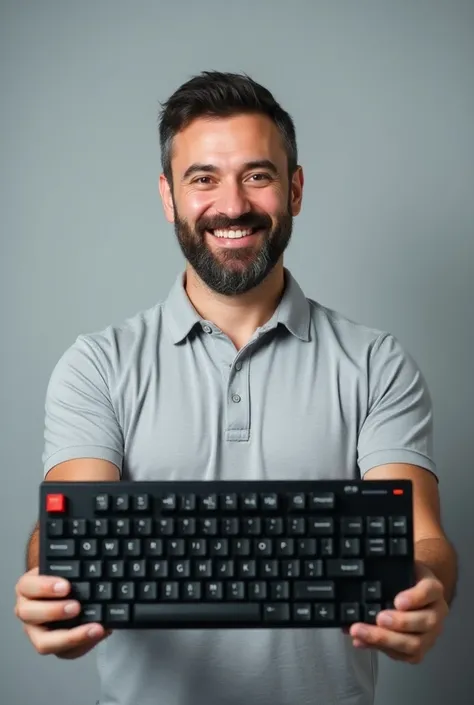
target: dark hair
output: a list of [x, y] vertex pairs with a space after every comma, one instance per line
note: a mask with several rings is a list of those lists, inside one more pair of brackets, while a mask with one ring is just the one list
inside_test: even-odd
[[291, 117], [275, 100], [270, 91], [250, 78], [247, 74], [226, 73], [214, 71], [205, 71], [180, 86], [170, 98], [161, 105], [162, 109], [159, 118], [159, 133], [163, 173], [172, 187], [171, 159], [173, 138], [180, 131], [190, 124], [194, 119], [205, 116], [225, 117], [245, 113], [257, 113], [266, 115], [272, 120], [281, 133], [287, 154], [288, 162], [288, 171], [290, 179], [298, 164], [297, 146], [294, 123]]

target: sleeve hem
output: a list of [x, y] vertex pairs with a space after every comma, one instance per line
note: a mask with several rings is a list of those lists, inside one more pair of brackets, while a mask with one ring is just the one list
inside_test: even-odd
[[398, 449], [382, 450], [372, 452], [364, 456], [358, 463], [360, 470], [362, 476], [369, 470], [375, 467], [386, 464], [395, 463], [404, 463], [417, 465], [431, 472], [435, 477], [437, 481], [439, 480], [436, 465], [429, 457], [417, 451], [404, 448]]
[[82, 458], [91, 458], [105, 460], [111, 462], [117, 466], [120, 473], [120, 478], [122, 475], [122, 465], [123, 457], [121, 453], [109, 447], [96, 445], [82, 445], [78, 446], [71, 446], [57, 451], [51, 455], [45, 460], [43, 470], [45, 477], [54, 466], [65, 461]]

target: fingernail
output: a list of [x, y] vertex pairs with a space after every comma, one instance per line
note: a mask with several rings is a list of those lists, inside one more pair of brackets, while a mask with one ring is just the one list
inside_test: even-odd
[[393, 620], [391, 616], [387, 615], [381, 615], [378, 620], [378, 623], [383, 626], [389, 627], [393, 624]]
[[64, 608], [64, 612], [68, 614], [69, 614], [73, 613], [77, 611], [77, 604], [73, 602], [69, 603], [67, 603]]
[[356, 637], [367, 638], [369, 635], [369, 630], [363, 627], [360, 627], [356, 629], [355, 635]]
[[101, 635], [101, 631], [100, 627], [96, 626], [94, 626], [90, 628], [87, 633], [90, 638], [95, 638]]
[[404, 596], [400, 596], [395, 599], [395, 607], [401, 609], [407, 609], [409, 606], [410, 602], [408, 598]]
[[53, 587], [54, 592], [57, 593], [62, 593], [66, 592], [68, 588], [68, 584], [67, 583], [63, 581], [58, 581], [60, 582], [55, 583]]

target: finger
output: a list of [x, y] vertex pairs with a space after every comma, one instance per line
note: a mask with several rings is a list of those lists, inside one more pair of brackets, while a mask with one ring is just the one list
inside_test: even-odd
[[363, 624], [354, 624], [351, 628], [351, 635], [357, 639], [372, 647], [391, 650], [407, 656], [412, 656], [420, 650], [420, 636], [413, 634], [407, 634], [399, 632], [395, 632], [381, 627]]
[[423, 608], [442, 598], [443, 594], [443, 587], [440, 581], [434, 578], [424, 578], [413, 587], [400, 593], [395, 597], [394, 604], [397, 609], [404, 610], [409, 610]]
[[66, 580], [58, 576], [46, 576], [38, 575], [37, 572], [30, 571], [22, 576], [17, 583], [17, 594], [32, 599], [64, 596], [68, 594], [71, 588], [70, 583]]
[[435, 609], [424, 609], [404, 612], [400, 611], [385, 611], [378, 613], [376, 621], [377, 625], [397, 632], [417, 634], [425, 633], [435, 628], [437, 624], [437, 615]]
[[77, 648], [90, 646], [90, 648], [103, 638], [106, 634], [102, 625], [94, 623], [91, 623], [70, 629], [65, 629], [49, 630], [43, 627], [26, 625], [25, 629], [33, 645], [38, 653], [42, 655], [56, 654], [60, 655]]
[[17, 602], [15, 609], [15, 614], [25, 623], [38, 625], [46, 623], [68, 619], [77, 616], [81, 609], [79, 601], [70, 600], [66, 601], [64, 600], [58, 601], [50, 600], [33, 600], [20, 597]]

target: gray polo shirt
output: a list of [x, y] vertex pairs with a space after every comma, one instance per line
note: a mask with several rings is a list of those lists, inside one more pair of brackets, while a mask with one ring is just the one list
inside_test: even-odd
[[[118, 465], [123, 479], [143, 480], [166, 479], [280, 479], [357, 478], [376, 465], [394, 462], [415, 463], [436, 474], [432, 443], [432, 408], [428, 389], [417, 365], [393, 335], [361, 325], [306, 297], [289, 271], [285, 269], [286, 289], [276, 313], [239, 352], [212, 321], [201, 320], [185, 293], [180, 273], [166, 300], [116, 326], [79, 337], [61, 357], [52, 374], [46, 395], [44, 474], [61, 461], [85, 456], [106, 459]], [[341, 630], [285, 630], [143, 631], [117, 631], [96, 649], [101, 683], [100, 705], [343, 705], [372, 705], [378, 665], [375, 653], [356, 650]]]

